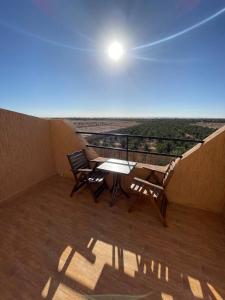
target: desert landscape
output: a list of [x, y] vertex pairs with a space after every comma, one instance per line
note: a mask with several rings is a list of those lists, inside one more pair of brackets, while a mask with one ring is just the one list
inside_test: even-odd
[[79, 119], [73, 118], [75, 119], [70, 119], [73, 123], [76, 129], [80, 131], [91, 131], [99, 133], [116, 131], [116, 130], [128, 128], [141, 124], [136, 120], [116, 119]]
[[[219, 128], [225, 125], [225, 119], [167, 119], [163, 118], [141, 119], [111, 119], [103, 118], [99, 119], [83, 118], [70, 118], [74, 125], [74, 130], [83, 132], [100, 133], [106, 133], [106, 135], [83, 134], [89, 145], [90, 146], [94, 147], [99, 156], [121, 158], [126, 158], [126, 154], [124, 150], [126, 149], [126, 138], [121, 136], [107, 136], [107, 133], [119, 133], [131, 135], [128, 142], [129, 153], [129, 157], [131, 160], [140, 161], [147, 163], [152, 163], [160, 165], [165, 165], [172, 159], [177, 156], [181, 156], [185, 152], [194, 146], [196, 143], [190, 140], [203, 140], [209, 135]], [[150, 137], [171, 138], [171, 140], [159, 140]], [[184, 141], [177, 141], [172, 139], [184, 139]], [[144, 138], [136, 137], [137, 136], [144, 136]]]

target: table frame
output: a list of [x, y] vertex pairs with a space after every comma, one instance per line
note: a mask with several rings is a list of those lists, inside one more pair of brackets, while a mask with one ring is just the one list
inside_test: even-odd
[[110, 191], [111, 191], [112, 195], [110, 203], [110, 206], [113, 206], [115, 204], [117, 197], [117, 196], [119, 193], [120, 192], [126, 196], [128, 199], [130, 196], [128, 194], [123, 188], [121, 184], [121, 174], [119, 173], [113, 173], [113, 183], [112, 187]]
[[[110, 190], [111, 194], [111, 200], [109, 204], [111, 206], [112, 206], [116, 203], [118, 194], [120, 193], [124, 194], [128, 199], [130, 197], [127, 192], [126, 192], [122, 186], [121, 181], [121, 175], [129, 175], [135, 167], [136, 165], [135, 163], [132, 167], [132, 168], [128, 174], [126, 174], [119, 172], [107, 170], [108, 172], [112, 173], [113, 177], [113, 182], [112, 186]], [[114, 164], [112, 163], [114, 162], [107, 161], [106, 160], [103, 164], [106, 162]], [[98, 166], [99, 168], [102, 164]], [[104, 170], [103, 168], [102, 170]]]

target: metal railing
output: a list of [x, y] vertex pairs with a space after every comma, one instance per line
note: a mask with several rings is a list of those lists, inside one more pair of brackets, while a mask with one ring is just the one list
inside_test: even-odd
[[204, 141], [203, 140], [193, 139], [183, 139], [179, 138], [161, 137], [154, 136], [136, 135], [127, 134], [115, 133], [100, 133], [94, 132], [76, 131], [76, 133], [86, 135], [94, 135], [105, 136], [122, 137], [126, 139], [126, 146], [123, 148], [104, 146], [96, 145], [92, 144], [88, 144], [85, 146], [93, 148], [106, 149], [118, 151], [126, 152], [126, 159], [128, 160], [129, 156], [129, 152], [144, 154], [156, 155], [163, 156], [179, 158], [182, 158], [182, 155], [179, 155], [167, 153], [163, 153], [148, 151], [137, 150], [131, 149], [129, 147], [129, 138], [136, 138], [144, 140], [144, 139], [153, 140], [157, 140], [161, 141], [164, 140], [169, 141], [184, 142], [188, 142], [196, 144], [201, 143], [201, 145]]

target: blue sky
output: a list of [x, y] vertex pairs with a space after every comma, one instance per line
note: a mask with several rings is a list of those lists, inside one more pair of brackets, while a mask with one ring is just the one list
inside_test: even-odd
[[[70, 116], [81, 117], [85, 116], [110, 117], [225, 117], [225, 12], [219, 15], [203, 25], [173, 39], [142, 49], [134, 50], [137, 46], [145, 45], [172, 35], [200, 22], [225, 8], [225, 0], [123, 0], [117, 1], [77, 0], [0, 0], [0, 107], [11, 110], [39, 116]], [[111, 61], [105, 51], [110, 43], [117, 40], [125, 47], [124, 57], [118, 62]]]

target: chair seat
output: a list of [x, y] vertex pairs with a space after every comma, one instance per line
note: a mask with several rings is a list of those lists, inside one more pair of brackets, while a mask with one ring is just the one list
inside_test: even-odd
[[158, 196], [158, 193], [157, 193], [149, 188], [144, 187], [134, 183], [132, 183], [130, 187], [130, 189], [134, 192], [145, 195], [146, 196], [150, 195], [154, 197], [155, 198], [159, 197]]
[[105, 178], [107, 174], [108, 173], [100, 170], [96, 170], [97, 164], [96, 164], [92, 167], [89, 161], [85, 151], [83, 148], [82, 150], [76, 151], [70, 154], [67, 154], [67, 158], [68, 158], [72, 173], [73, 173], [75, 180], [75, 184], [70, 194], [71, 198], [72, 197], [73, 193], [78, 191], [79, 190], [85, 185], [89, 186], [89, 189], [93, 197], [95, 202], [97, 202], [97, 199], [100, 195], [105, 189], [109, 189]]
[[89, 174], [88, 175], [88, 181], [91, 183], [99, 183], [103, 182], [104, 179], [106, 175], [106, 173], [101, 171], [102, 170], [96, 170], [94, 171]]

